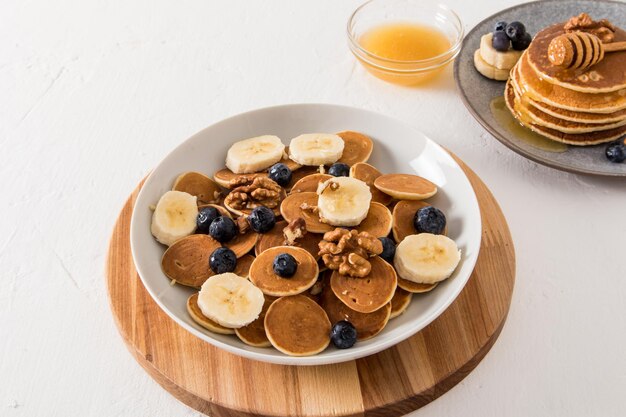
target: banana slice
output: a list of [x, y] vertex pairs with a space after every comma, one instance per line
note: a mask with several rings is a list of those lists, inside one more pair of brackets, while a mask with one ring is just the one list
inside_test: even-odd
[[233, 273], [224, 273], [213, 276], [202, 285], [197, 302], [202, 314], [221, 325], [228, 328], [240, 328], [252, 322], [258, 318], [262, 310], [265, 299], [262, 292], [248, 280]]
[[185, 192], [177, 191], [168, 191], [159, 199], [152, 217], [151, 231], [155, 238], [161, 243], [169, 246], [179, 239], [194, 233], [196, 226], [196, 220], [198, 213], [197, 202], [197, 198]]
[[285, 146], [277, 136], [269, 135], [265, 135], [239, 141], [233, 144], [227, 152], [226, 165], [232, 172], [236, 174], [253, 173], [261, 171], [269, 167], [282, 159], [285, 150]]
[[289, 145], [289, 158], [301, 165], [316, 166], [332, 164], [341, 158], [344, 150], [344, 142], [342, 138], [334, 134], [310, 133], [312, 134], [304, 134], [292, 139]]
[[319, 195], [317, 204], [319, 213], [320, 220], [325, 223], [335, 226], [357, 226], [365, 219], [368, 213], [372, 196], [369, 186], [364, 181], [349, 177], [336, 177], [325, 181], [318, 186], [317, 194]]
[[403, 279], [417, 283], [432, 284], [443, 280], [449, 277], [454, 271], [460, 261], [460, 251], [453, 240], [443, 235], [437, 235], [426, 233], [408, 236], [397, 246], [394, 260], [394, 265], [399, 276]]
[[506, 69], [499, 69], [495, 67], [490, 65], [484, 61], [480, 54], [480, 50], [476, 50], [474, 54], [474, 64], [476, 69], [484, 76], [490, 79], [501, 81], [506, 81], [509, 77], [510, 70]]
[[511, 49], [505, 52], [497, 51], [492, 45], [493, 34], [491, 33], [486, 34], [481, 37], [480, 48], [480, 55], [484, 62], [497, 69], [509, 70], [517, 63], [523, 52]]

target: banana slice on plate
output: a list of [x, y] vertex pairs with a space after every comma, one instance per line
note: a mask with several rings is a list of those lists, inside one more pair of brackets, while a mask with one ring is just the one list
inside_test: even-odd
[[344, 150], [344, 142], [342, 138], [334, 134], [312, 133], [308, 134], [303, 134], [292, 139], [289, 145], [289, 158], [301, 165], [315, 166], [332, 164], [341, 158]]
[[262, 291], [246, 279], [233, 273], [223, 273], [210, 278], [202, 285], [197, 302], [203, 315], [223, 326], [229, 328], [240, 328], [252, 322], [258, 318], [262, 310], [265, 300]]
[[319, 195], [317, 204], [320, 218], [322, 222], [335, 226], [357, 226], [367, 217], [372, 196], [369, 186], [364, 181], [349, 177], [335, 177], [321, 183], [318, 187], [317, 194]]
[[481, 56], [480, 50], [476, 50], [474, 54], [474, 64], [476, 69], [484, 76], [490, 79], [500, 81], [504, 81], [508, 79], [510, 71], [509, 69], [499, 69], [495, 67], [488, 64]]
[[459, 263], [461, 253], [456, 244], [453, 240], [443, 235], [437, 235], [426, 233], [407, 236], [397, 247], [394, 259], [394, 265], [399, 276], [403, 279], [417, 283], [428, 284], [432, 284], [446, 279], [451, 276]]
[[269, 135], [265, 135], [239, 141], [233, 144], [227, 152], [226, 163], [227, 168], [236, 174], [255, 173], [263, 170], [271, 166], [282, 159], [284, 154], [285, 146], [277, 136]]
[[175, 241], [191, 234], [196, 230], [196, 220], [198, 213], [197, 202], [197, 198], [185, 192], [177, 191], [168, 191], [159, 199], [152, 217], [151, 231], [154, 236], [159, 242], [168, 246], [172, 245]]

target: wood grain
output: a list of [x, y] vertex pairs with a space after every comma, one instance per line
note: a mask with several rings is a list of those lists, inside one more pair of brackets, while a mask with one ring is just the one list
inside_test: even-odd
[[129, 229], [133, 204], [141, 184], [134, 191], [121, 212], [113, 232], [108, 253], [107, 276], [111, 310], [123, 339], [136, 360], [162, 386], [182, 402], [199, 411], [215, 417], [246, 416], [399, 416], [410, 412], [436, 399], [460, 381], [482, 360], [497, 338], [504, 324], [511, 300], [515, 276], [515, 257], [513, 245], [506, 221], [497, 203], [485, 185], [470, 169], [457, 159], [470, 179], [479, 200], [483, 225], [482, 243], [477, 264], [466, 286], [454, 303], [436, 320], [418, 334], [399, 344], [376, 355], [338, 365], [303, 367], [275, 365], [248, 360], [218, 349], [194, 337], [166, 316], [151, 299], [135, 271], [130, 250]]

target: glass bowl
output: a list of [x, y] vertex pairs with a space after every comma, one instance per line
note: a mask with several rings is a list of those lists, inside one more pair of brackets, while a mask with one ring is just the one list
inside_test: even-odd
[[[464, 32], [461, 20], [456, 13], [446, 6], [436, 1], [422, 0], [370, 0], [357, 8], [349, 18], [347, 26], [348, 43], [351, 51], [369, 72], [381, 79], [398, 84], [407, 85], [420, 84], [433, 78], [440, 73], [442, 69], [458, 55], [463, 40]], [[445, 52], [427, 59], [415, 60], [397, 60], [381, 57], [364, 48], [360, 42], [361, 37], [371, 29], [382, 25], [395, 23], [412, 24], [427, 26], [436, 29], [449, 40], [450, 47]]]

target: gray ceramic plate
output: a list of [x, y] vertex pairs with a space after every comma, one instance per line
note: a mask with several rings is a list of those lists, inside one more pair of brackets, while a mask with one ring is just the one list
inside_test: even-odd
[[588, 12], [594, 19], [607, 18], [617, 26], [626, 27], [626, 3], [606, 1], [579, 1], [555, 0], [528, 3], [504, 10], [485, 19], [467, 34], [460, 53], [455, 62], [454, 75], [464, 103], [472, 114], [491, 134], [505, 145], [521, 155], [539, 163], [562, 170], [579, 173], [609, 176], [626, 176], [626, 162], [620, 164], [608, 162], [604, 154], [607, 144], [587, 147], [565, 146], [543, 138], [518, 125], [505, 111], [499, 113], [497, 109], [503, 106], [502, 98], [505, 83], [487, 79], [477, 72], [473, 64], [473, 53], [479, 46], [481, 36], [492, 30], [493, 25], [499, 21], [522, 21], [533, 35], [545, 27], [583, 12]]

